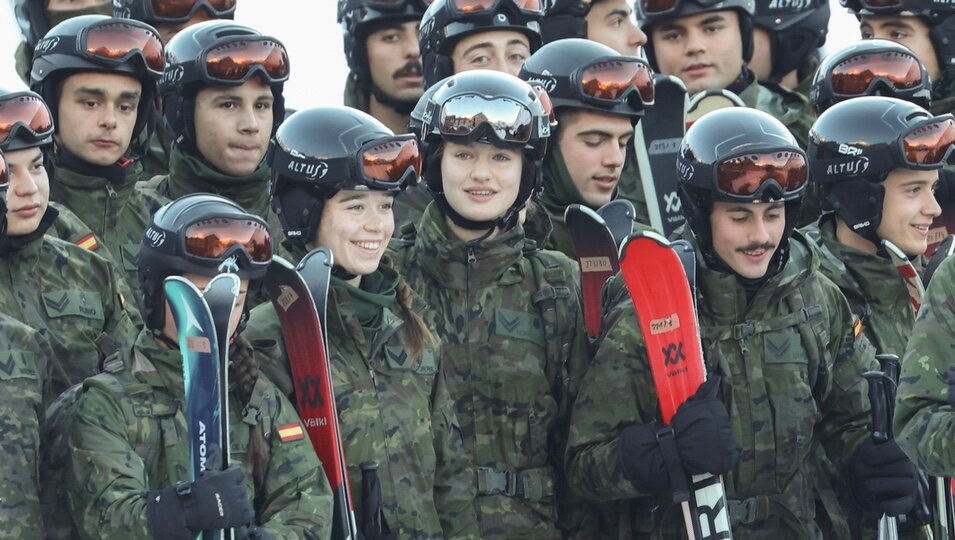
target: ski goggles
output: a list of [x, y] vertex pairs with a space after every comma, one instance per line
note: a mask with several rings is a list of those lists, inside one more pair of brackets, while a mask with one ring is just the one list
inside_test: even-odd
[[54, 128], [50, 110], [39, 96], [26, 92], [20, 92], [0, 97], [0, 146], [4, 146], [11, 138], [24, 132], [33, 140], [38, 141], [52, 136]]
[[131, 19], [109, 19], [91, 25], [83, 29], [75, 41], [68, 38], [57, 36], [45, 38], [39, 41], [36, 47], [37, 56], [55, 53], [77, 54], [96, 63], [107, 66], [120, 65], [135, 57], [139, 57], [148, 71], [157, 77], [163, 74], [165, 63], [163, 46], [159, 36], [151, 26]]
[[[662, 15], [677, 11], [681, 6], [684, 0], [638, 0], [636, 3], [638, 8], [645, 15]], [[694, 0], [695, 3], [703, 7], [711, 7], [720, 4], [724, 0]]]
[[[856, 12], [864, 10], [872, 14], [885, 13], [894, 13], [908, 10], [912, 10], [916, 3], [909, 0], [840, 0], [840, 4], [844, 7]], [[932, 5], [926, 4], [923, 9], [926, 8], [931, 9]], [[921, 1], [917, 4], [923, 4]]]
[[524, 105], [516, 101], [502, 97], [487, 99], [480, 95], [467, 94], [450, 98], [441, 106], [436, 127], [442, 136], [458, 138], [466, 142], [472, 142], [491, 133], [501, 142], [524, 145], [529, 142], [533, 136], [536, 125], [534, 114]]
[[364, 0], [360, 2], [361, 7], [373, 9], [380, 11], [392, 11], [406, 7], [408, 4], [419, 5], [424, 8], [431, 4], [434, 0]]
[[311, 184], [332, 189], [343, 189], [347, 187], [361, 185], [374, 190], [391, 191], [399, 191], [417, 183], [421, 172], [421, 155], [417, 139], [412, 133], [375, 139], [362, 145], [354, 155], [344, 158], [330, 159], [314, 156], [304, 156], [299, 152], [277, 149], [273, 162], [273, 170], [285, 177]]
[[905, 164], [911, 168], [935, 168], [947, 162], [955, 145], [955, 118], [950, 114], [927, 119], [900, 137], [899, 142], [900, 154]]
[[251, 39], [244, 37], [239, 37], [228, 42], [220, 44], [205, 50], [195, 62], [204, 76], [204, 80], [229, 85], [241, 84], [257, 73], [263, 76], [271, 83], [285, 82], [289, 78], [290, 69], [287, 51], [283, 44], [273, 38], [265, 37], [256, 37]]
[[600, 104], [614, 104], [623, 102], [636, 92], [644, 106], [654, 103], [654, 86], [650, 67], [644, 62], [636, 58], [624, 57], [615, 57], [599, 60], [575, 72], [571, 78], [571, 83], [582, 99]]
[[733, 198], [752, 199], [768, 189], [775, 188], [783, 197], [799, 192], [806, 185], [808, 178], [807, 160], [805, 154], [789, 149], [785, 150], [742, 154], [725, 159], [716, 164], [716, 183], [720, 192]]
[[447, 4], [453, 14], [466, 15], [492, 14], [497, 12], [500, 6], [508, 4], [512, 4], [519, 12], [531, 15], [542, 15], [544, 10], [541, 0], [448, 0]]
[[837, 95], [848, 96], [868, 95], [873, 86], [881, 82], [899, 92], [903, 92], [922, 87], [925, 82], [923, 68], [915, 56], [896, 51], [887, 51], [879, 53], [864, 53], [848, 57], [837, 64], [832, 68], [827, 77], [831, 82], [833, 93]]
[[147, 20], [165, 23], [183, 23], [189, 21], [200, 9], [204, 9], [214, 18], [223, 18], [233, 16], [236, 8], [237, 0], [152, 0], [146, 4]]
[[205, 261], [220, 260], [237, 251], [243, 251], [252, 267], [268, 265], [272, 258], [272, 248], [269, 230], [265, 222], [259, 219], [238, 218], [231, 216], [217, 217], [213, 216], [193, 223], [186, 227], [183, 234], [183, 250], [186, 255]]

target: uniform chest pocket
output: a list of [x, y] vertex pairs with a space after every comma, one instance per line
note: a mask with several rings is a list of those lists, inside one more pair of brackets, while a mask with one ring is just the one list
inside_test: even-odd
[[495, 311], [493, 334], [502, 338], [523, 340], [535, 344], [540, 347], [544, 347], [545, 343], [543, 323], [537, 315], [498, 307]]
[[50, 319], [54, 319], [73, 316], [94, 320], [104, 320], [104, 310], [101, 296], [98, 292], [69, 289], [42, 293], [42, 298], [46, 314]]
[[792, 328], [763, 335], [765, 381], [769, 400], [773, 410], [777, 479], [784, 482], [798, 469], [804, 467], [809, 451], [819, 413], [809, 380], [809, 360], [799, 334]]

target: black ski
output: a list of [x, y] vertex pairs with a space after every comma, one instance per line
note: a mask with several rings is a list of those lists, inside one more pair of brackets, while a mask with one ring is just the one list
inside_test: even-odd
[[632, 202], [626, 199], [615, 199], [605, 204], [597, 209], [597, 213], [605, 222], [613, 237], [618, 249], [626, 238], [633, 232], [636, 214], [634, 206]]
[[687, 108], [686, 121], [687, 130], [693, 123], [706, 114], [713, 111], [725, 108], [740, 107], [745, 107], [745, 104], [738, 95], [728, 90], [720, 88], [721, 89], [709, 89], [693, 95], [689, 100]]
[[590, 208], [576, 204], [570, 204], [565, 211], [565, 222], [570, 232], [579, 265], [584, 317], [589, 337], [595, 340], [600, 334], [602, 297], [601, 293], [604, 285], [609, 278], [616, 274], [619, 269], [617, 243], [603, 218]]
[[645, 110], [645, 116], [635, 125], [634, 147], [643, 188], [645, 194], [652, 227], [665, 236], [669, 235], [684, 222], [678, 191], [678, 181], [676, 165], [677, 157], [686, 126], [687, 93], [685, 85], [677, 77], [658, 74], [654, 76], [655, 93], [654, 104]]
[[955, 249], [955, 235], [948, 235], [937, 244], [932, 255], [923, 271], [922, 280], [924, 287], [928, 287], [929, 283], [935, 272], [944, 260], [951, 255]]

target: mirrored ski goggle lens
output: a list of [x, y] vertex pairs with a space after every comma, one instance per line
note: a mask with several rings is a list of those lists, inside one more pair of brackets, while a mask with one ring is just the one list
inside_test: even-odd
[[922, 84], [922, 71], [918, 61], [915, 57], [895, 52], [884, 52], [876, 54], [862, 54], [848, 58], [835, 66], [832, 70], [830, 77], [834, 91], [839, 94], [852, 95], [861, 95], [866, 93], [871, 83], [877, 79], [882, 78], [891, 83], [896, 89], [903, 90], [914, 88]]
[[802, 187], [807, 181], [807, 165], [804, 155], [794, 152], [774, 152], [766, 154], [748, 154], [728, 159], [720, 163], [718, 167], [718, 186], [724, 192], [732, 195], [747, 196], [756, 193], [766, 182], [774, 181], [786, 192], [793, 192]]
[[902, 6], [902, 2], [899, 0], [862, 0], [859, 2], [863, 8], [873, 9], [898, 8]]
[[210, 8], [214, 15], [222, 15], [233, 11], [236, 5], [236, 0], [152, 0], [152, 8], [153, 12], [158, 18], [179, 19], [189, 17], [195, 13], [197, 5], [206, 6]]
[[206, 55], [206, 66], [207, 72], [212, 78], [228, 81], [240, 81], [245, 79], [253, 69], [261, 67], [273, 81], [279, 81], [287, 79], [289, 72], [289, 65], [288, 56], [284, 46], [274, 41], [268, 40], [241, 40], [222, 45], [211, 49]]
[[362, 166], [365, 177], [382, 183], [397, 183], [403, 180], [409, 168], [413, 169], [415, 176], [419, 175], [421, 170], [421, 159], [417, 141], [414, 139], [396, 140], [373, 146], [362, 153]]
[[906, 160], [910, 163], [917, 164], [939, 164], [946, 158], [949, 151], [955, 143], [955, 120], [949, 118], [937, 122], [933, 122], [917, 128], [903, 138], [903, 149]]
[[466, 95], [450, 99], [442, 107], [439, 119], [439, 128], [442, 135], [457, 136], [467, 136], [483, 125], [487, 125], [492, 129], [499, 140], [507, 142], [526, 143], [532, 138], [533, 118], [531, 112], [522, 104], [503, 98], [488, 100], [478, 96]]
[[494, 10], [501, 2], [511, 2], [517, 6], [520, 10], [531, 13], [538, 13], [542, 12], [541, 0], [453, 0], [454, 6], [459, 12], [466, 13], [477, 13]]
[[163, 72], [165, 64], [163, 47], [158, 35], [149, 29], [120, 22], [110, 22], [91, 27], [85, 37], [85, 48], [88, 55], [115, 61], [123, 60], [133, 53], [138, 53], [142, 55], [148, 68], [159, 73]]
[[199, 221], [187, 227], [185, 233], [185, 242], [186, 252], [197, 257], [215, 259], [219, 258], [236, 245], [241, 245], [245, 250], [253, 262], [263, 263], [271, 261], [272, 253], [270, 235], [264, 224], [255, 221], [224, 218], [214, 218], [207, 220]]
[[7, 99], [0, 100], [0, 143], [7, 141], [14, 130], [18, 125], [27, 127], [34, 136], [38, 137], [50, 134], [54, 130], [50, 112], [43, 101], [33, 96], [17, 96]]
[[678, 0], [640, 0], [644, 12], [650, 14], [662, 13], [674, 9]]
[[581, 76], [581, 85], [584, 93], [594, 98], [613, 101], [618, 100], [627, 94], [632, 89], [637, 91], [644, 103], [652, 103], [654, 99], [654, 87], [649, 67], [641, 62], [633, 61], [612, 60], [591, 65], [584, 69]]

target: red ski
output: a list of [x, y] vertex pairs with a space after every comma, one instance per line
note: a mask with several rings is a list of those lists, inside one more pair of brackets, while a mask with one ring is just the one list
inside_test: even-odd
[[589, 337], [595, 339], [600, 336], [602, 289], [607, 280], [619, 271], [617, 245], [611, 231], [601, 216], [590, 208], [577, 204], [570, 204], [565, 211], [565, 222], [569, 230], [580, 269], [580, 276], [584, 318]]
[[[326, 345], [319, 313], [324, 314], [325, 306], [316, 306], [309, 289], [299, 272], [287, 260], [274, 256], [264, 285], [279, 318], [294, 383], [298, 412], [316, 452], [321, 461], [334, 496], [332, 540], [357, 540], [357, 531], [348, 479], [347, 467], [342, 444], [335, 398], [332, 386], [331, 370], [326, 353]], [[311, 258], [311, 264], [327, 265], [323, 284], [313, 284], [327, 290], [331, 268], [331, 253], [320, 247], [323, 252]], [[316, 275], [313, 268], [309, 275]]]
[[[621, 249], [620, 265], [622, 274], [634, 305], [645, 342], [663, 422], [668, 424], [680, 405], [695, 393], [706, 377], [702, 349], [693, 296], [680, 257], [667, 240], [653, 232], [638, 232], [633, 234]], [[687, 534], [690, 540], [732, 539], [727, 502], [721, 477], [705, 474], [690, 477], [688, 500], [681, 500]]]

